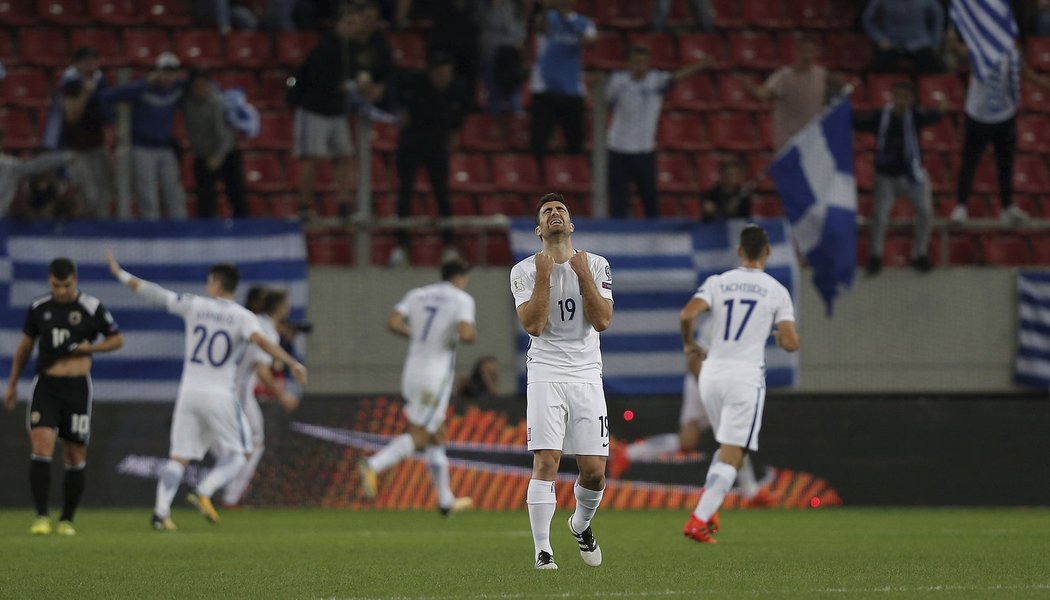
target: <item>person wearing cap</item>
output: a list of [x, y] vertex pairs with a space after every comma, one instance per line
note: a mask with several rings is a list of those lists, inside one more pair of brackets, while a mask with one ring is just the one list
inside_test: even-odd
[[194, 157], [193, 166], [197, 197], [197, 216], [201, 218], [215, 218], [217, 210], [216, 181], [221, 176], [225, 186], [226, 195], [236, 218], [249, 217], [245, 195], [245, 183], [242, 157], [237, 145], [236, 134], [226, 120], [226, 106], [221, 92], [211, 80], [209, 71], [202, 69], [192, 69], [187, 81], [188, 92], [183, 105], [186, 133]]
[[171, 52], [164, 52], [157, 56], [154, 70], [144, 79], [113, 88], [101, 94], [105, 103], [129, 103], [131, 107], [132, 166], [135, 192], [138, 198], [140, 218], [154, 220], [161, 218], [159, 196], [163, 195], [168, 219], [186, 219], [186, 202], [172, 136], [175, 113], [179, 108], [186, 91], [185, 81], [179, 77], [180, 60]]

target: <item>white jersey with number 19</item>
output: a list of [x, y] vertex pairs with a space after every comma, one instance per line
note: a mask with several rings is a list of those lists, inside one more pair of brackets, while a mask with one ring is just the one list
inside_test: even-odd
[[250, 337], [255, 333], [263, 334], [258, 318], [247, 309], [230, 300], [204, 297], [189, 294], [171, 295], [167, 303], [168, 312], [181, 316], [185, 321], [186, 343], [184, 364], [180, 387], [183, 392], [188, 389], [215, 393], [228, 393], [234, 397], [237, 366], [250, 342]]

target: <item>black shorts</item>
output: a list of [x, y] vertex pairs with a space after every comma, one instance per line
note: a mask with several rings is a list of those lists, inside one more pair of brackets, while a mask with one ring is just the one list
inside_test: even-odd
[[27, 417], [27, 428], [45, 427], [57, 430], [59, 437], [64, 440], [86, 445], [90, 437], [90, 424], [92, 404], [90, 377], [55, 377], [42, 374], [37, 377]]

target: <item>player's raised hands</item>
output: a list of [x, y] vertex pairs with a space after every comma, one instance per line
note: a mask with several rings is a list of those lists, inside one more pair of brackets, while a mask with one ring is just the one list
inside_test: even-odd
[[537, 277], [548, 277], [552, 271], [554, 266], [554, 261], [552, 257], [540, 251], [535, 256], [536, 271]]
[[581, 250], [572, 255], [569, 260], [569, 265], [578, 276], [582, 279], [591, 278], [588, 256], [586, 252]]
[[109, 248], [105, 248], [105, 256], [111, 273], [114, 277], [118, 277], [122, 271], [121, 267], [113, 255]]

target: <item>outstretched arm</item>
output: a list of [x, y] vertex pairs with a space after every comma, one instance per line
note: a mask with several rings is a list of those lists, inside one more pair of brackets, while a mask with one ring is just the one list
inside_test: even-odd
[[305, 385], [307, 382], [307, 370], [302, 364], [289, 354], [282, 348], [268, 339], [260, 332], [255, 332], [250, 336], [250, 341], [258, 346], [273, 358], [289, 366], [293, 375], [300, 383]]
[[273, 396], [286, 412], [293, 412], [297, 407], [299, 402], [297, 398], [283, 389], [277, 384], [269, 365], [258, 363], [255, 368], [256, 374], [260, 382], [267, 391]]
[[176, 293], [151, 282], [137, 278], [121, 268], [112, 253], [107, 249], [105, 253], [111, 274], [122, 283], [151, 303], [168, 308], [179, 297]]

